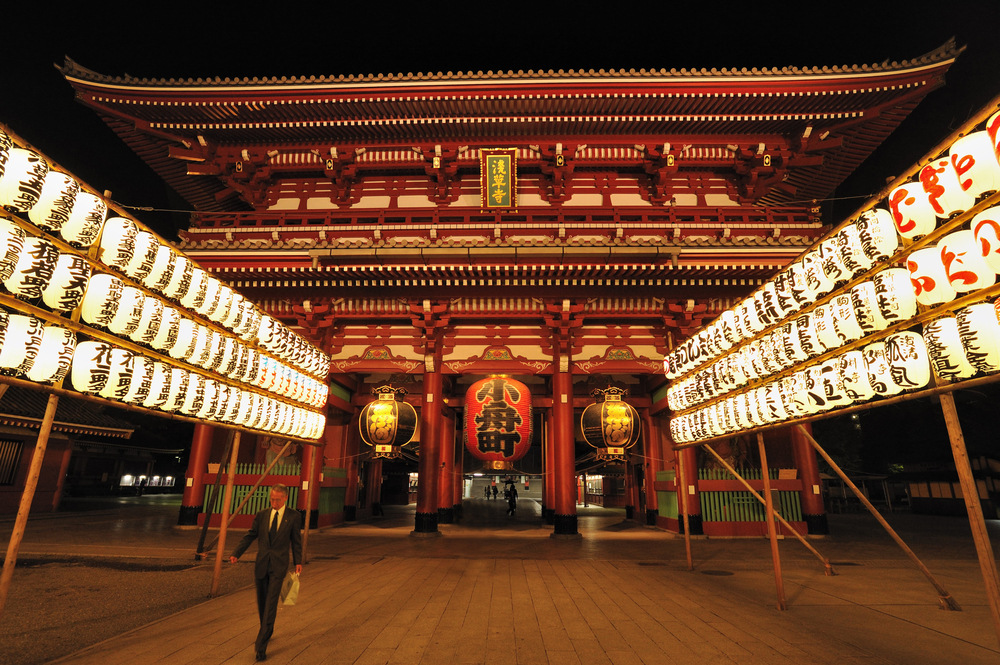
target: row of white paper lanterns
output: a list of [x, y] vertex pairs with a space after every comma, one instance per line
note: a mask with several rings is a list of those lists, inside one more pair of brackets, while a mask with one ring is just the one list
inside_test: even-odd
[[[263, 316], [251, 303], [167, 245], [161, 244], [153, 234], [139, 230], [131, 220], [118, 217], [107, 218], [107, 204], [99, 197], [84, 191], [72, 176], [50, 169], [44, 158], [30, 150], [16, 147], [7, 135], [0, 130], [0, 206], [17, 213], [26, 213], [30, 221], [42, 230], [59, 235], [70, 244], [84, 248], [91, 246], [100, 236], [99, 261], [125, 274], [142, 285], [230, 329], [248, 343], [257, 337], [265, 349], [317, 378], [325, 378], [330, 358], [277, 321], [270, 320], [268, 329], [259, 334]], [[43, 258], [55, 251], [42, 246], [43, 239], [29, 239], [29, 249]], [[13, 285], [24, 285], [34, 292], [35, 279], [29, 271], [16, 271], [25, 278]], [[3, 256], [13, 261], [13, 247], [9, 241]], [[35, 262], [25, 259], [27, 269]], [[55, 288], [51, 299], [58, 299]], [[7, 220], [7, 229], [14, 224]]]
[[[305, 385], [316, 401], [312, 406], [319, 406], [325, 402], [325, 384], [290, 366], [259, 353], [240, 340], [220, 333], [185, 316], [186, 311], [169, 306], [109, 273], [93, 274], [87, 261], [75, 254], [59, 252], [53, 243], [43, 238], [27, 235], [11, 220], [0, 217], [0, 280], [9, 292], [24, 299], [40, 299], [55, 312], [67, 313], [81, 306], [81, 317], [86, 324], [105, 328], [116, 335], [150, 347], [210, 371], [215, 371], [232, 379], [246, 382], [256, 364], [276, 365], [278, 375], [291, 377], [292, 381], [278, 386], [277, 393], [289, 397], [292, 386]], [[254, 306], [233, 292], [232, 306], [220, 322], [245, 335], [252, 329]], [[262, 347], [275, 349], [282, 330], [288, 331], [268, 315], [257, 317], [256, 331]], [[284, 349], [296, 349], [290, 354], [295, 367], [317, 369], [321, 363], [310, 366], [309, 359], [325, 357], [303, 342], [299, 343], [285, 335]], [[259, 387], [271, 390], [266, 384], [253, 383]]]
[[[914, 239], [933, 231], [938, 220], [969, 210], [980, 196], [1000, 189], [999, 136], [1000, 114], [994, 115], [987, 124], [987, 129], [964, 136], [952, 145], [948, 154], [922, 169], [918, 181], [895, 188], [888, 197], [891, 211], [872, 208], [777, 275], [774, 279], [666, 356], [664, 363], [667, 378], [675, 378], [715, 358], [741, 342], [792, 315], [850, 279], [865, 272], [892, 256], [900, 246], [899, 238]], [[1000, 206], [982, 212], [973, 219], [968, 228], [945, 236], [937, 245], [913, 252], [906, 260], [916, 301], [926, 305], [942, 304], [959, 294], [980, 289], [993, 284], [1000, 269]]]
[[244, 390], [100, 341], [78, 342], [74, 332], [56, 325], [46, 325], [36, 317], [0, 312], [0, 371], [23, 375], [35, 382], [56, 382], [69, 375], [73, 389], [78, 392], [96, 395], [134, 405], [293, 436], [314, 439], [322, 434], [326, 419], [322, 415], [249, 390]]
[[925, 387], [930, 381], [932, 369], [941, 378], [951, 381], [969, 378], [979, 373], [994, 373], [1000, 370], [1000, 325], [994, 305], [982, 303], [961, 309], [956, 315], [937, 319], [924, 326], [923, 334], [907, 331], [891, 334], [858, 350], [848, 352], [750, 390], [723, 399], [700, 409], [672, 418], [670, 423], [671, 433], [676, 443], [687, 443], [728, 435], [743, 430], [816, 414], [878, 397], [886, 397]]

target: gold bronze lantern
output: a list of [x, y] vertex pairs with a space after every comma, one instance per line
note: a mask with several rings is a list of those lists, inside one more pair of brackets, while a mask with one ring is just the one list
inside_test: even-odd
[[627, 450], [638, 442], [641, 432], [637, 410], [621, 398], [627, 394], [627, 390], [611, 386], [605, 389], [594, 390], [591, 394], [597, 398], [596, 402], [586, 407], [581, 416], [581, 428], [583, 436], [587, 443], [597, 449], [596, 459], [609, 461], [616, 460], [623, 461], [627, 459]]
[[378, 397], [362, 409], [359, 418], [360, 437], [365, 444], [373, 447], [373, 457], [393, 459], [402, 456], [402, 447], [412, 440], [417, 427], [417, 415], [413, 406], [402, 400], [407, 390], [387, 385], [373, 388], [372, 393]]

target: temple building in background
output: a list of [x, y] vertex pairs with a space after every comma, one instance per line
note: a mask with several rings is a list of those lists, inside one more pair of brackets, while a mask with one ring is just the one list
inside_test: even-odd
[[[415, 532], [427, 534], [457, 517], [475, 472], [535, 489], [554, 534], [575, 535], [577, 503], [624, 505], [628, 516], [678, 532], [685, 505], [692, 534], [745, 535], [766, 533], [763, 510], [747, 506], [749, 493], [692, 448], [674, 452], [668, 431], [663, 355], [798, 256], [839, 220], [822, 218], [823, 200], [885, 140], [924, 97], [941, 85], [960, 49], [950, 43], [914, 60], [868, 65], [802, 68], [479, 72], [271, 78], [146, 79], [98, 74], [67, 59], [61, 70], [82, 103], [94, 110], [194, 210], [178, 248], [332, 356], [327, 424], [320, 465], [296, 452], [276, 476], [295, 490], [307, 481], [320, 487], [308, 509], [319, 526], [364, 517], [375, 503], [417, 502]], [[817, 462], [810, 446], [787, 428], [766, 434], [783, 515], [797, 528], [821, 534], [826, 528]], [[196, 426], [180, 522], [195, 523], [206, 511], [209, 464], [221, 460], [226, 431]], [[383, 387], [415, 408], [414, 441], [370, 446], [362, 411]], [[638, 433], [628, 446], [589, 444], [581, 417], [596, 395], [630, 404]], [[509, 378], [531, 409], [517, 411], [493, 393], [495, 412], [471, 413], [470, 387], [492, 377]], [[532, 450], [509, 468], [482, 461], [511, 442], [529, 436]], [[246, 486], [278, 444], [260, 436], [244, 458]], [[754, 448], [737, 438], [723, 454], [741, 469], [759, 465]], [[495, 437], [470, 434], [489, 420], [498, 426]], [[677, 462], [685, 469], [686, 501], [679, 501]]]

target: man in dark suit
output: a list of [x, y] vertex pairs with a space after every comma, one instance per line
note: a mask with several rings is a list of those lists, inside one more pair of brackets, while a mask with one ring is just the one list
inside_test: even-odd
[[258, 551], [254, 570], [260, 626], [256, 641], [256, 660], [265, 661], [267, 643], [272, 635], [282, 583], [289, 568], [289, 551], [295, 566], [295, 573], [301, 573], [302, 564], [301, 516], [297, 511], [286, 507], [288, 488], [278, 483], [270, 491], [270, 508], [257, 513], [250, 529], [237, 546], [228, 560], [234, 564], [254, 540], [258, 540]]

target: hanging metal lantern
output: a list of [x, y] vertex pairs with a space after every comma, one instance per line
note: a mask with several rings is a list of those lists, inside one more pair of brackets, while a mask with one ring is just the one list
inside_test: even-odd
[[522, 458], [530, 448], [533, 424], [531, 395], [527, 387], [519, 381], [501, 375], [480, 380], [471, 385], [465, 396], [465, 415], [466, 447], [474, 457], [484, 462], [484, 467], [491, 470], [512, 470], [514, 462]]
[[359, 426], [361, 441], [374, 448], [373, 457], [393, 459], [401, 456], [401, 448], [412, 440], [417, 427], [417, 416], [414, 407], [402, 399], [407, 390], [386, 385], [373, 388], [372, 393], [378, 398], [366, 405], [362, 410], [359, 417]]
[[608, 388], [595, 390], [590, 394], [597, 398], [596, 402], [586, 407], [581, 417], [581, 428], [583, 436], [587, 443], [597, 449], [597, 460], [627, 460], [627, 449], [635, 445], [639, 439], [641, 432], [637, 410], [626, 402], [622, 401], [622, 396], [627, 394], [628, 390], [610, 385]]

